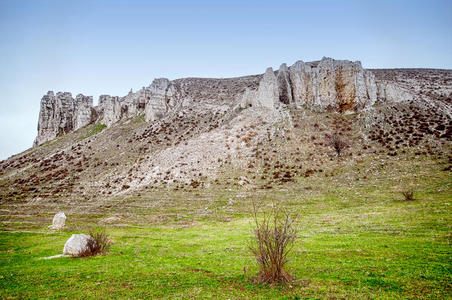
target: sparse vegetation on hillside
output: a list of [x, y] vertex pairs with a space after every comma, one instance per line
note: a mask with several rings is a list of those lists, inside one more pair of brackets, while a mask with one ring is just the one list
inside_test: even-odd
[[337, 156], [341, 156], [343, 152], [348, 146], [347, 142], [345, 141], [344, 137], [343, 137], [337, 133], [333, 133], [332, 135], [327, 138], [328, 142], [333, 149], [334, 149]]
[[95, 123], [95, 124], [89, 126], [89, 129], [84, 138], [88, 138], [104, 130], [107, 126], [103, 124], [99, 123]]

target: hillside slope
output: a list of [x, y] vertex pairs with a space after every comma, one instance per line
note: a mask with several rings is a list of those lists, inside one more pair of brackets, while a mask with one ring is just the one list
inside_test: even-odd
[[[450, 159], [452, 140], [452, 71], [420, 69], [362, 70], [361, 64], [324, 58], [321, 62], [308, 63], [298, 62], [289, 68], [283, 64], [278, 72], [268, 69], [266, 74], [228, 79], [212, 79], [190, 78], [169, 81], [158, 79], [148, 88], [119, 99], [120, 115], [115, 115], [105, 107], [90, 107], [97, 117], [80, 118], [75, 109], [58, 113], [49, 113], [49, 100], [53, 110], [61, 112], [58, 95], [53, 98], [44, 96], [39, 135], [49, 137], [49, 131], [43, 134], [44, 127], [55, 133], [62, 123], [69, 130], [60, 132], [56, 137], [0, 163], [0, 196], [2, 205], [16, 209], [5, 208], [5, 216], [18, 213], [28, 203], [91, 206], [118, 196], [130, 197], [139, 196], [157, 189], [188, 190], [215, 185], [245, 185], [257, 190], [272, 189], [318, 173], [327, 178], [334, 177], [338, 159], [346, 166], [369, 157], [382, 157], [396, 160], [405, 155], [436, 157], [440, 160]], [[330, 142], [332, 135], [338, 135], [347, 145], [342, 156], [338, 158]], [[77, 129], [68, 125], [80, 119], [89, 120], [89, 124]], [[64, 96], [68, 105], [75, 105], [67, 94], [59, 94]], [[167, 107], [162, 108], [157, 105], [163, 99]], [[166, 85], [163, 95], [158, 88], [162, 84]], [[140, 94], [150, 98], [139, 98]]]

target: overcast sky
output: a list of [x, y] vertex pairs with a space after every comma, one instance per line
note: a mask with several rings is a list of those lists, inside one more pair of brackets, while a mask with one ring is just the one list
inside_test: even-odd
[[452, 1], [378, 1], [372, 0], [342, 1], [264, 1], [229, 0], [225, 1], [130, 1], [34, 0], [30, 1], [12, 0], [0, 0], [0, 160], [25, 150], [31, 146], [37, 133], [37, 124], [41, 97], [49, 90], [93, 95], [96, 103], [99, 94], [125, 95], [131, 88], [135, 90], [148, 85], [157, 77], [177, 78], [193, 76], [200, 77], [227, 77], [263, 73], [268, 65], [276, 68], [283, 62], [291, 64], [297, 60], [312, 61], [327, 56], [339, 59], [361, 60], [365, 68], [411, 67], [452, 68]]

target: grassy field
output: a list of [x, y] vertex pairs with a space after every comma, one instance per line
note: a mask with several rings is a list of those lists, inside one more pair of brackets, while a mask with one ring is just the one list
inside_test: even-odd
[[[29, 213], [28, 219], [10, 219], [1, 223], [0, 242], [0, 298], [54, 298], [58, 297], [91, 298], [273, 298], [293, 299], [312, 298], [452, 298], [451, 229], [452, 177], [449, 171], [443, 171], [448, 162], [432, 158], [406, 156], [397, 160], [368, 159], [360, 163], [336, 169], [334, 177], [326, 179], [322, 173], [268, 190], [259, 190], [238, 186], [216, 185], [200, 189], [175, 191], [164, 188], [151, 190], [138, 197], [119, 197], [87, 213], [71, 213], [70, 204], [59, 206], [68, 212], [67, 228], [55, 233], [47, 228], [53, 215], [49, 213], [40, 216]], [[260, 202], [265, 210], [271, 199], [280, 202], [300, 214], [299, 226], [300, 232], [288, 268], [297, 281], [293, 285], [273, 286], [253, 284], [251, 279], [257, 274], [257, 267], [247, 247], [252, 240], [251, 202]], [[109, 254], [87, 258], [60, 258], [45, 260], [40, 258], [60, 254], [64, 244], [72, 233], [88, 232], [89, 227], [110, 216], [118, 216], [120, 221], [106, 226], [114, 242]], [[399, 192], [409, 185], [416, 190], [414, 201], [406, 202]], [[371, 172], [364, 176], [364, 169]]]

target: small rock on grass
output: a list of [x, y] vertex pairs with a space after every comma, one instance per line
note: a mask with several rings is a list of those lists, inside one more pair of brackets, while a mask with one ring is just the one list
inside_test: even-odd
[[65, 225], [66, 215], [63, 213], [65, 212], [59, 212], [54, 216], [53, 221], [51, 226], [48, 226], [53, 229], [60, 229], [64, 227]]

